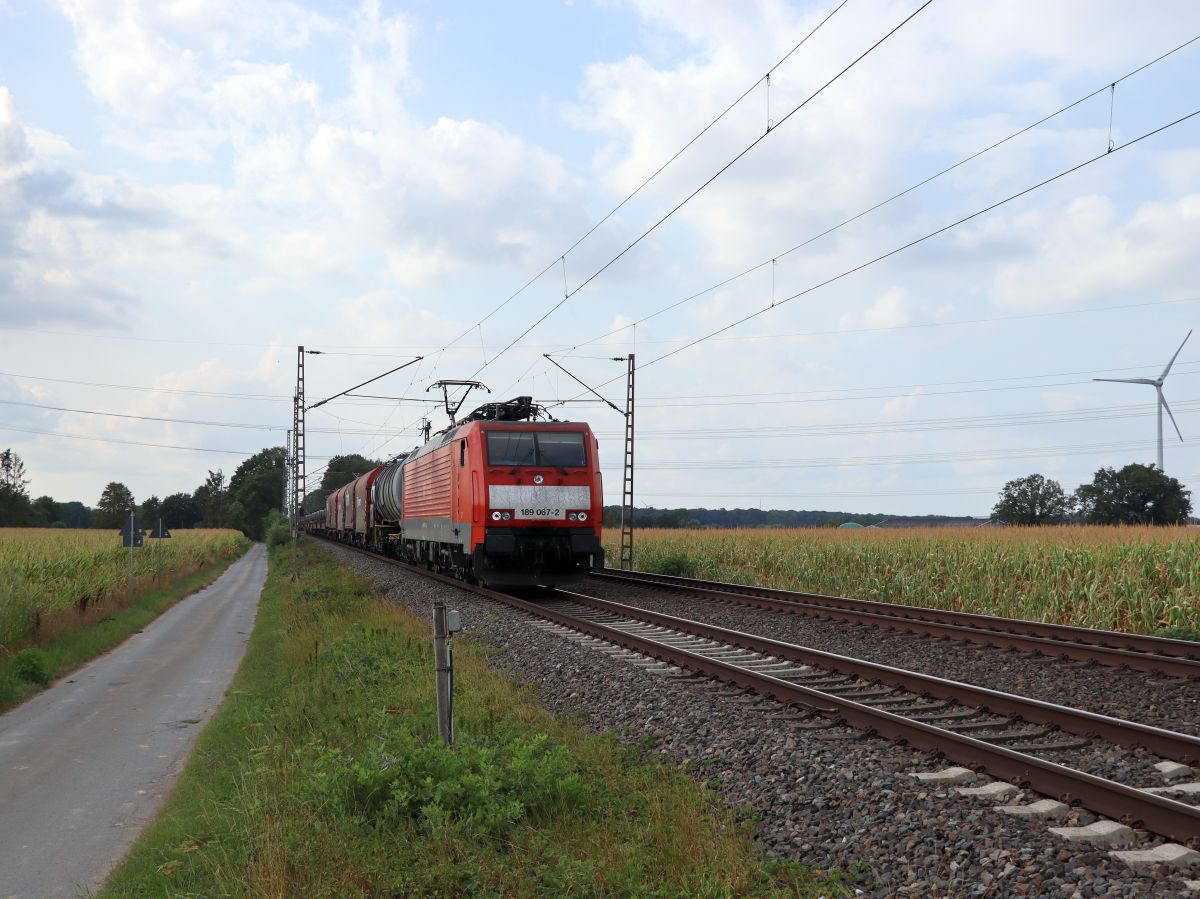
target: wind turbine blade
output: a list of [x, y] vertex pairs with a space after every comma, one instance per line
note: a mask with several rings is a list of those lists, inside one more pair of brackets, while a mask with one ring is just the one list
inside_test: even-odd
[[1158, 382], [1154, 380], [1142, 378], [1128, 379], [1093, 378], [1093, 381], [1113, 382], [1118, 383], [1145, 384], [1154, 386], [1158, 386]]
[[1160, 389], [1159, 394], [1159, 399], [1163, 407], [1167, 412], [1170, 419], [1175, 428], [1181, 442], [1185, 442], [1176, 421], [1164, 396]]
[[1192, 330], [1189, 330], [1183, 341], [1163, 371], [1160, 377], [1160, 381], [1164, 380], [1172, 367], [1183, 347], [1192, 334]]

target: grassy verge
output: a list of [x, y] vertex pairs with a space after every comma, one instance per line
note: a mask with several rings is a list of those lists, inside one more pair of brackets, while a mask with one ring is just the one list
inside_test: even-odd
[[161, 614], [182, 599], [212, 583], [243, 554], [245, 550], [235, 556], [216, 561], [168, 585], [136, 596], [132, 604], [86, 624], [78, 629], [61, 633], [43, 645], [24, 649], [0, 660], [0, 712], [19, 704], [43, 689], [48, 684], [117, 646], [131, 635], [141, 630]]
[[529, 693], [489, 666], [485, 649], [461, 639], [455, 648], [457, 746], [446, 751], [436, 739], [431, 646], [426, 622], [377, 598], [370, 589], [318, 548], [307, 547], [303, 576], [289, 581], [286, 565], [272, 564], [248, 652], [227, 699], [205, 731], [166, 808], [108, 883], [102, 896], [789, 896], [842, 895], [839, 882], [782, 862], [763, 862], [742, 825], [710, 793], [679, 770], [549, 715]]

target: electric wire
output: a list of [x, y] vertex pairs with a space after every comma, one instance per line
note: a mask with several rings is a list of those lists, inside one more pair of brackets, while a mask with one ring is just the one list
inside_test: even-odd
[[[166, 417], [85, 409], [4, 399], [0, 399], [0, 404], [5, 405], [61, 412], [144, 421], [249, 430], [286, 431], [291, 429], [290, 425], [277, 425], [261, 423], [243, 423]], [[348, 433], [356, 435], [365, 434], [379, 435], [378, 429], [356, 431], [348, 431], [341, 429], [305, 428], [306, 432], [317, 433]]]
[[[997, 141], [975, 152], [829, 228], [774, 256], [664, 307], [636, 321], [624, 325], [572, 347], [570, 352], [590, 345], [620, 332], [644, 323], [762, 269], [847, 226], [994, 150], [1110, 89], [1111, 85], [1118, 84], [1161, 62], [1200, 40], [1200, 35], [1196, 35], [1185, 42], [1128, 72], [1124, 75], [1088, 93]], [[1039, 313], [1027, 317], [1036, 317], [1063, 313]], [[1109, 152], [1116, 148], [1110, 146]], [[818, 334], [828, 332], [812, 332]]]
[[279, 402], [292, 402], [292, 397], [283, 395], [204, 391], [152, 386], [114, 384], [21, 374], [0, 371], [0, 376], [23, 379], [101, 388], [179, 395], [188, 395], [214, 398]]
[[849, 0], [842, 1], [828, 14], [762, 76], [758, 79], [713, 119], [699, 132], [614, 207], [557, 257], [489, 312], [439, 350], [439, 355], [486, 322], [550, 271], [561, 263], [565, 266], [566, 257], [654, 180], [743, 100], [824, 26]]
[[[9, 431], [67, 439], [155, 448], [219, 454], [236, 455], [250, 457], [261, 451], [243, 451], [218, 448], [209, 448], [123, 439], [119, 438], [72, 434], [36, 429], [0, 422], [0, 430]], [[329, 457], [317, 456], [311, 458], [324, 459]]]
[[[1105, 421], [1156, 416], [1157, 410], [1144, 404], [1124, 404], [1112, 406], [1094, 406], [1071, 410], [1012, 413], [975, 416], [957, 416], [900, 420], [847, 422], [830, 424], [782, 425], [755, 427], [706, 428], [650, 428], [639, 430], [640, 435], [650, 437], [669, 437], [675, 440], [698, 439], [756, 439], [837, 438], [900, 433], [971, 430], [1049, 424], [1073, 424], [1083, 421]], [[1189, 400], [1176, 404], [1181, 416], [1200, 410], [1200, 400]], [[620, 436], [613, 432], [599, 431], [596, 436], [610, 438]]]
[[920, 6], [815, 91], [790, 110], [772, 127], [757, 137], [693, 191], [631, 242], [602, 265], [537, 319], [514, 340], [493, 356], [491, 360], [476, 370], [472, 377], [476, 377], [555, 312], [646, 238], [760, 143], [801, 110], [929, 6], [934, 0], [926, 0]]
[[[662, 354], [638, 367], [643, 370], [784, 305], [910, 249], [1072, 174], [1152, 137], [1178, 126], [1200, 115], [1200, 108], [1103, 152], [963, 217], [835, 275], [744, 316], [709, 333], [693, 339], [682, 346]], [[617, 376], [596, 386], [598, 390], [620, 379], [624, 376]], [[584, 393], [571, 398], [581, 398]]]
[[[951, 450], [935, 452], [871, 456], [846, 455], [772, 459], [735, 459], [727, 460], [642, 458], [638, 459], [639, 471], [754, 471], [826, 468], [885, 467], [908, 465], [950, 464], [1021, 459], [1056, 459], [1061, 457], [1133, 450], [1153, 451], [1157, 444], [1152, 440], [1130, 441], [974, 450]], [[614, 463], [600, 466], [607, 470], [620, 470], [620, 465]], [[1194, 439], [1189, 445], [1198, 445]]]

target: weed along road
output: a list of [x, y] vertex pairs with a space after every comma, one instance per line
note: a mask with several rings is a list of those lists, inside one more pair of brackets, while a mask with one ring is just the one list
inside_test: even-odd
[[177, 604], [124, 644], [0, 718], [0, 897], [74, 897], [95, 890], [155, 813], [188, 754], [197, 735], [220, 702], [243, 655], [266, 574], [266, 551], [258, 544], [210, 586]]

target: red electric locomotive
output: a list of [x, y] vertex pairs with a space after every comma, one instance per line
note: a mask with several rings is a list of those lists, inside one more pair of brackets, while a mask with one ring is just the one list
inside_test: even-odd
[[407, 456], [370, 471], [328, 496], [325, 526], [331, 536], [466, 578], [493, 585], [550, 585], [570, 583], [603, 566], [601, 527], [603, 492], [596, 441], [587, 423], [531, 420], [536, 409], [528, 396], [507, 402], [486, 405]]

